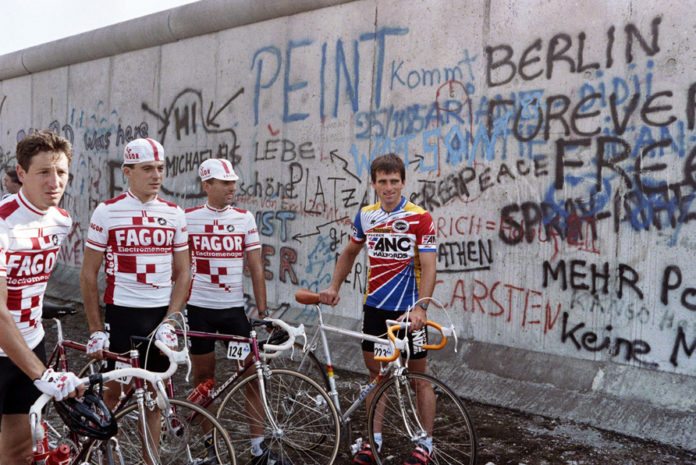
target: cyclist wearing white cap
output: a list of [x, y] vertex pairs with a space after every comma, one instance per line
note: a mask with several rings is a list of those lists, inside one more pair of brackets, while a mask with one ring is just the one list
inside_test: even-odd
[[[189, 248], [192, 256], [193, 274], [191, 293], [187, 306], [187, 313], [190, 329], [195, 331], [218, 332], [248, 337], [251, 327], [244, 310], [243, 279], [243, 270], [245, 258], [251, 275], [254, 295], [259, 317], [264, 318], [266, 311], [266, 290], [260, 241], [254, 216], [251, 212], [233, 207], [237, 176], [231, 163], [224, 159], [208, 159], [199, 166], [199, 174], [208, 201], [203, 205], [185, 210], [189, 233]], [[193, 338], [191, 342], [191, 349], [194, 381], [196, 385], [209, 379], [214, 379], [215, 371], [214, 341]], [[264, 431], [252, 432], [252, 454], [259, 457], [253, 463], [273, 463], [262, 444]]]
[[[190, 286], [190, 265], [185, 217], [183, 210], [176, 205], [159, 198], [158, 194], [164, 177], [164, 149], [159, 142], [149, 138], [133, 140], [125, 146], [122, 170], [128, 181], [129, 191], [99, 204], [92, 215], [86, 243], [81, 274], [81, 287], [85, 309], [91, 334], [87, 350], [99, 359], [103, 348], [121, 353], [130, 350], [130, 335], [147, 336], [171, 314], [183, 310]], [[147, 359], [147, 368], [157, 371], [166, 369], [167, 361], [152, 344], [149, 353], [141, 352], [143, 363]], [[106, 308], [104, 325], [101, 319], [98, 303], [98, 270], [105, 261], [106, 288], [103, 298]], [[155, 337], [170, 346], [175, 346], [177, 339], [172, 326], [166, 323], [159, 327]], [[106, 394], [117, 395], [117, 390], [112, 390]]]

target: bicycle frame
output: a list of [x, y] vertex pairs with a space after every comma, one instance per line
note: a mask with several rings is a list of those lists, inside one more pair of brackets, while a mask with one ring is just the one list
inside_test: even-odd
[[[86, 344], [63, 338], [62, 325], [59, 319], [54, 319], [57, 327], [57, 340], [56, 345], [48, 360], [49, 367], [57, 357], [60, 371], [69, 371], [68, 361], [66, 354], [66, 348], [72, 349], [84, 353], [88, 352]], [[104, 360], [110, 360], [128, 365], [132, 368], [140, 368], [139, 352], [131, 350], [127, 356], [120, 354], [104, 350], [102, 352]], [[133, 383], [125, 393], [119, 400], [118, 404], [113, 409], [115, 414], [128, 403], [128, 402], [139, 389], [145, 389], [145, 384], [143, 379], [135, 378]], [[166, 393], [169, 397], [173, 397], [173, 389], [171, 379], [167, 379], [164, 383], [166, 388]]]
[[[66, 353], [66, 348], [72, 349], [86, 353], [87, 345], [63, 338], [62, 325], [58, 318], [54, 319], [57, 329], [57, 340], [56, 345], [48, 361], [49, 366], [57, 360], [60, 371], [69, 371]], [[113, 411], [114, 415], [124, 408], [132, 397], [135, 396], [139, 411], [142, 415], [141, 421], [145, 421], [144, 414], [146, 406], [146, 395], [147, 391], [145, 383], [146, 378], [135, 375], [129, 389], [119, 400]], [[129, 365], [131, 367], [122, 370], [131, 370], [135, 374], [145, 372], [140, 367], [139, 351], [130, 349], [128, 356], [107, 351], [103, 351], [104, 360], [111, 360]], [[81, 463], [91, 448], [95, 440], [89, 439], [80, 443], [77, 435], [70, 432], [71, 441], [79, 449], [73, 463]], [[158, 393], [158, 398], [167, 404], [169, 396], [173, 395], [172, 384], [169, 377], [165, 383], [162, 378], [153, 379]], [[146, 452], [151, 459], [156, 456], [150, 448], [149, 441], [144, 441]], [[34, 450], [38, 441], [34, 440]], [[148, 403], [154, 401], [147, 398]]]
[[245, 372], [253, 366], [258, 375], [259, 391], [265, 416], [269, 420], [274, 432], [278, 432], [279, 428], [267, 400], [263, 377], [263, 365], [261, 358], [255, 331], [252, 330], [250, 337], [246, 337], [233, 335], [192, 331], [186, 333], [190, 337], [219, 341], [249, 343], [251, 350], [251, 355], [241, 364], [236, 372], [231, 374], [222, 384], [212, 389], [209, 395], [212, 401], [220, 397], [227, 389], [235, 384], [242, 377]]
[[[306, 305], [313, 305], [316, 309], [319, 322], [317, 329], [310, 342], [310, 348], [315, 347], [317, 337], [321, 337], [323, 353], [326, 358], [326, 369], [329, 386], [329, 394], [338, 412], [343, 425], [348, 424], [352, 415], [373, 390], [391, 378], [405, 373], [406, 367], [402, 364], [399, 356], [401, 351], [406, 351], [406, 366], [410, 355], [406, 338], [397, 338], [392, 331], [407, 328], [409, 323], [403, 321], [387, 320], [387, 334], [389, 339], [382, 338], [325, 324], [319, 302], [319, 294], [301, 288], [295, 295], [297, 301]], [[328, 332], [333, 333], [357, 339], [370, 341], [376, 344], [386, 344], [392, 347], [394, 353], [390, 356], [375, 356], [375, 360], [383, 363], [376, 378], [361, 388], [358, 396], [344, 413], [341, 408], [333, 367], [330, 350], [326, 334]], [[456, 333], [453, 326], [445, 328], [429, 320], [424, 324], [440, 332], [442, 339], [438, 345], [425, 344], [422, 348], [430, 350], [439, 350], [446, 345], [448, 336], [454, 336], [456, 341]], [[399, 406], [403, 418], [406, 418], [406, 407], [397, 384], [400, 401]], [[415, 439], [420, 438], [405, 420], [404, 422], [408, 435]], [[425, 431], [418, 417], [416, 419], [418, 431]], [[299, 363], [303, 364], [304, 359]], [[410, 406], [413, 411], [413, 405]]]
[[347, 424], [350, 420], [352, 415], [361, 405], [365, 399], [382, 381], [387, 379], [391, 376], [399, 373], [405, 369], [398, 357], [394, 360], [381, 367], [377, 377], [368, 384], [362, 387], [358, 396], [354, 402], [343, 412], [341, 406], [331, 358], [331, 354], [326, 333], [332, 333], [350, 337], [354, 339], [367, 340], [379, 344], [394, 346], [391, 340], [367, 334], [330, 325], [324, 323], [320, 305], [314, 305], [317, 312], [319, 324], [314, 335], [310, 340], [309, 347], [315, 347], [317, 337], [321, 339], [323, 353], [326, 359], [326, 367], [330, 389], [329, 394], [339, 414], [343, 424]]
[[[264, 414], [269, 421], [274, 433], [278, 435], [282, 432], [268, 403], [264, 382], [263, 372], [265, 365], [263, 361], [264, 357], [272, 358], [274, 354], [266, 354], [262, 356], [255, 330], [252, 330], [249, 337], [227, 334], [203, 332], [199, 331], [188, 331], [176, 330], [177, 334], [189, 337], [218, 341], [246, 343], [250, 345], [251, 353], [244, 362], [240, 364], [238, 370], [230, 375], [224, 382], [214, 388], [209, 394], [212, 401], [220, 397], [232, 386], [253, 366], [257, 374], [260, 397], [262, 401]], [[262, 324], [276, 324], [287, 331], [290, 337], [289, 341], [279, 346], [266, 344], [267, 348], [278, 351], [284, 350], [284, 346], [291, 347], [294, 342], [296, 332], [304, 335], [304, 327], [300, 326], [294, 330], [285, 323], [275, 320], [266, 322]]]

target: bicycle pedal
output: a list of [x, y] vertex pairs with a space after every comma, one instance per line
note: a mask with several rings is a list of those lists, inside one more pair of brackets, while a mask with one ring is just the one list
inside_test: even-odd
[[355, 442], [350, 446], [351, 454], [353, 457], [355, 455], [362, 449], [363, 439], [360, 437], [355, 440]]

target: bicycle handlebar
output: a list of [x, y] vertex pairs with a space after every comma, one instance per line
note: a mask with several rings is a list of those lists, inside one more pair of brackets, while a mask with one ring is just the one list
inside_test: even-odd
[[[293, 346], [296, 337], [304, 337], [303, 351], [307, 341], [303, 323], [296, 327], [294, 327], [279, 319], [265, 318], [264, 321], [270, 321], [273, 325], [278, 327], [287, 333], [289, 337], [286, 341], [280, 344], [275, 344], [265, 343], [263, 347], [263, 356], [268, 359], [276, 357], [282, 352], [289, 349]], [[268, 351], [272, 351], [274, 353], [268, 353]]]
[[[140, 378], [156, 386], [173, 375], [179, 364], [187, 363], [189, 356], [187, 347], [180, 351], [173, 351], [161, 341], [155, 341], [154, 345], [158, 348], [169, 358], [170, 364], [168, 368], [165, 372], [154, 372], [140, 368], [127, 367], [127, 368], [116, 369], [99, 375], [106, 382], [126, 377], [133, 377]], [[40, 426], [41, 416], [41, 412], [45, 406], [53, 397], [47, 394], [42, 394], [34, 403], [31, 407], [29, 414], [33, 443], [33, 447], [43, 439], [44, 429]], [[90, 377], [84, 377], [79, 380], [81, 385], [90, 385]]]
[[[407, 345], [407, 335], [403, 338], [399, 338], [393, 333], [396, 331], [407, 328], [411, 325], [411, 322], [405, 321], [387, 320], [387, 332], [388, 338], [392, 341], [394, 348], [394, 353], [390, 356], [374, 356], [375, 361], [388, 363], [396, 360], [400, 355], [401, 351], [405, 349], [408, 350]], [[423, 349], [430, 350], [439, 350], [445, 347], [447, 343], [447, 337], [446, 332], [441, 325], [430, 320], [427, 320], [425, 325], [433, 328], [439, 332], [442, 336], [441, 341], [437, 344], [426, 344], [422, 346]]]

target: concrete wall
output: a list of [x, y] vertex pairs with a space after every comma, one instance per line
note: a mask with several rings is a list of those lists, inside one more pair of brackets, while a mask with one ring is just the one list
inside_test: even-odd
[[[428, 1], [365, 0], [352, 2], [3, 80], [0, 85], [0, 164], [12, 163], [14, 144], [33, 128], [50, 127], [74, 141], [73, 177], [64, 202], [77, 224], [63, 249], [61, 277], [72, 283], [80, 263], [90, 214], [96, 204], [125, 188], [119, 167], [123, 145], [136, 136], [157, 137], [167, 149], [165, 196], [187, 207], [203, 201], [195, 172], [202, 159], [228, 157], [239, 172], [239, 205], [255, 212], [263, 241], [270, 301], [276, 306], [293, 306], [291, 295], [299, 287], [322, 288], [329, 282], [336, 255], [348, 240], [350, 221], [362, 203], [373, 201], [367, 170], [372, 157], [393, 150], [405, 158], [410, 199], [431, 211], [438, 228], [438, 298], [442, 300], [465, 342], [457, 354], [437, 356], [436, 368], [464, 397], [563, 417], [695, 449], [696, 279], [694, 230], [696, 183], [694, 24], [689, 2], [610, 1]], [[333, 316], [356, 326], [367, 269], [363, 260], [355, 264]], [[312, 314], [299, 308], [295, 316], [306, 321]]]

